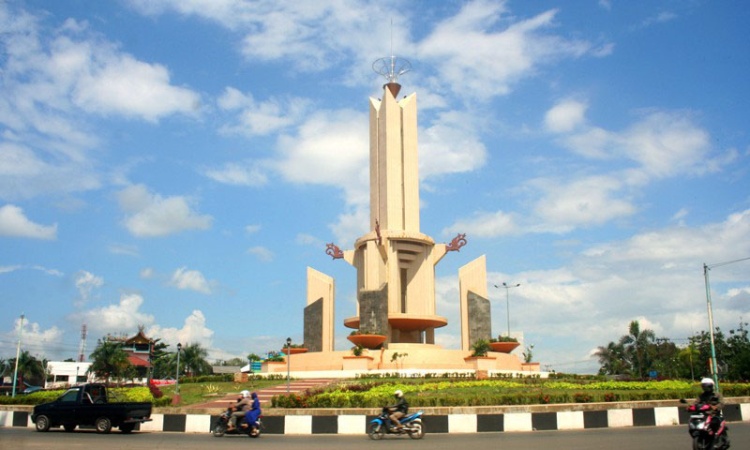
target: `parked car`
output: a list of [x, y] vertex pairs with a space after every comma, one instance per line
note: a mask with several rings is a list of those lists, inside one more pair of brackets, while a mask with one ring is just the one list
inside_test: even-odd
[[148, 402], [109, 402], [106, 386], [102, 384], [86, 384], [71, 388], [55, 401], [38, 405], [34, 407], [31, 419], [35, 424], [37, 431], [44, 432], [53, 427], [63, 426], [65, 430], [69, 432], [81, 425], [93, 425], [98, 433], [109, 433], [113, 427], [118, 427], [121, 432], [128, 433], [134, 430], [136, 424], [151, 420], [152, 404]]
[[24, 381], [23, 383], [25, 388], [22, 392], [24, 394], [28, 394], [41, 390], [45, 389], [44, 388], [40, 386], [31, 385], [28, 383]]

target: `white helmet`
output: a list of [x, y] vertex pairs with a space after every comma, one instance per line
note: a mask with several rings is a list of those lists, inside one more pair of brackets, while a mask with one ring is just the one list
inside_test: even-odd
[[400, 390], [396, 390], [394, 393], [394, 394], [396, 398], [400, 398], [403, 397], [403, 392]]
[[701, 386], [704, 391], [707, 392], [713, 391], [714, 389], [715, 384], [713, 379], [706, 377], [701, 380]]
[[240, 391], [243, 398], [248, 398], [250, 396], [250, 392], [247, 390]]

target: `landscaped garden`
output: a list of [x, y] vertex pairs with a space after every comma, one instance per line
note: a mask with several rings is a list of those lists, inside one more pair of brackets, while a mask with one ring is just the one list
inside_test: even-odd
[[[393, 392], [398, 389], [403, 391], [412, 407], [520, 405], [605, 402], [649, 400], [663, 400], [698, 397], [701, 385], [697, 382], [676, 380], [654, 381], [609, 381], [602, 377], [562, 376], [546, 379], [533, 377], [523, 378], [501, 378], [477, 380], [460, 377], [392, 378], [350, 380], [323, 388], [310, 390], [306, 393], [274, 396], [272, 403], [274, 407], [291, 408], [350, 408], [354, 407], [373, 408], [393, 403]], [[750, 396], [750, 383], [722, 383], [721, 388], [724, 396]]]
[[[393, 402], [393, 392], [398, 389], [404, 391], [411, 407], [490, 406], [664, 400], [697, 397], [700, 392], [700, 382], [685, 380], [640, 381], [614, 381], [602, 376], [555, 375], [550, 378], [500, 376], [481, 381], [462, 373], [444, 375], [428, 374], [423, 377], [399, 377], [397, 373], [339, 381], [328, 386], [311, 389], [301, 394], [279, 395], [272, 399], [272, 407], [287, 408], [377, 408]], [[180, 382], [181, 406], [188, 407], [210, 401], [214, 398], [245, 390], [256, 390], [285, 383], [285, 377], [277, 375], [270, 379], [256, 377], [242, 383], [228, 381], [226, 377], [208, 377], [188, 378]], [[113, 398], [119, 401], [152, 401], [156, 407], [170, 406], [174, 392], [174, 386], [164, 386], [157, 390], [150, 390], [146, 387], [122, 387], [109, 389]], [[0, 404], [23, 404], [32, 405], [55, 400], [64, 390], [47, 390], [14, 397], [0, 397]], [[736, 383], [724, 382], [720, 385], [723, 397], [750, 396], [750, 383]]]

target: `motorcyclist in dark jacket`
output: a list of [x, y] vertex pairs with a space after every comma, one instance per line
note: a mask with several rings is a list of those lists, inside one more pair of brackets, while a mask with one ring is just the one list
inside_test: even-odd
[[396, 404], [388, 406], [387, 408], [390, 413], [389, 416], [392, 426], [399, 430], [403, 428], [399, 420], [407, 414], [408, 410], [408, 404], [401, 390], [395, 390], [394, 395], [397, 400]]
[[725, 435], [727, 443], [729, 442], [728, 436], [723, 417], [721, 413], [723, 406], [720, 396], [715, 391], [715, 384], [713, 379], [706, 377], [701, 380], [701, 386], [703, 391], [699, 396], [696, 403], [698, 405], [705, 405], [708, 415], [710, 415], [710, 419], [709, 426], [712, 434], [717, 435], [723, 432]]

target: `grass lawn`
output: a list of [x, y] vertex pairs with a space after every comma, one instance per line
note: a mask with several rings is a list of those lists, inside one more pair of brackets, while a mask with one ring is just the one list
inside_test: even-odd
[[[209, 402], [217, 398], [221, 398], [229, 394], [239, 394], [242, 390], [255, 391], [268, 387], [284, 384], [284, 380], [266, 380], [261, 378], [242, 383], [228, 382], [181, 383], [179, 386], [182, 399], [182, 405], [184, 406]], [[176, 388], [172, 385], [159, 387], [166, 397], [172, 397]]]

